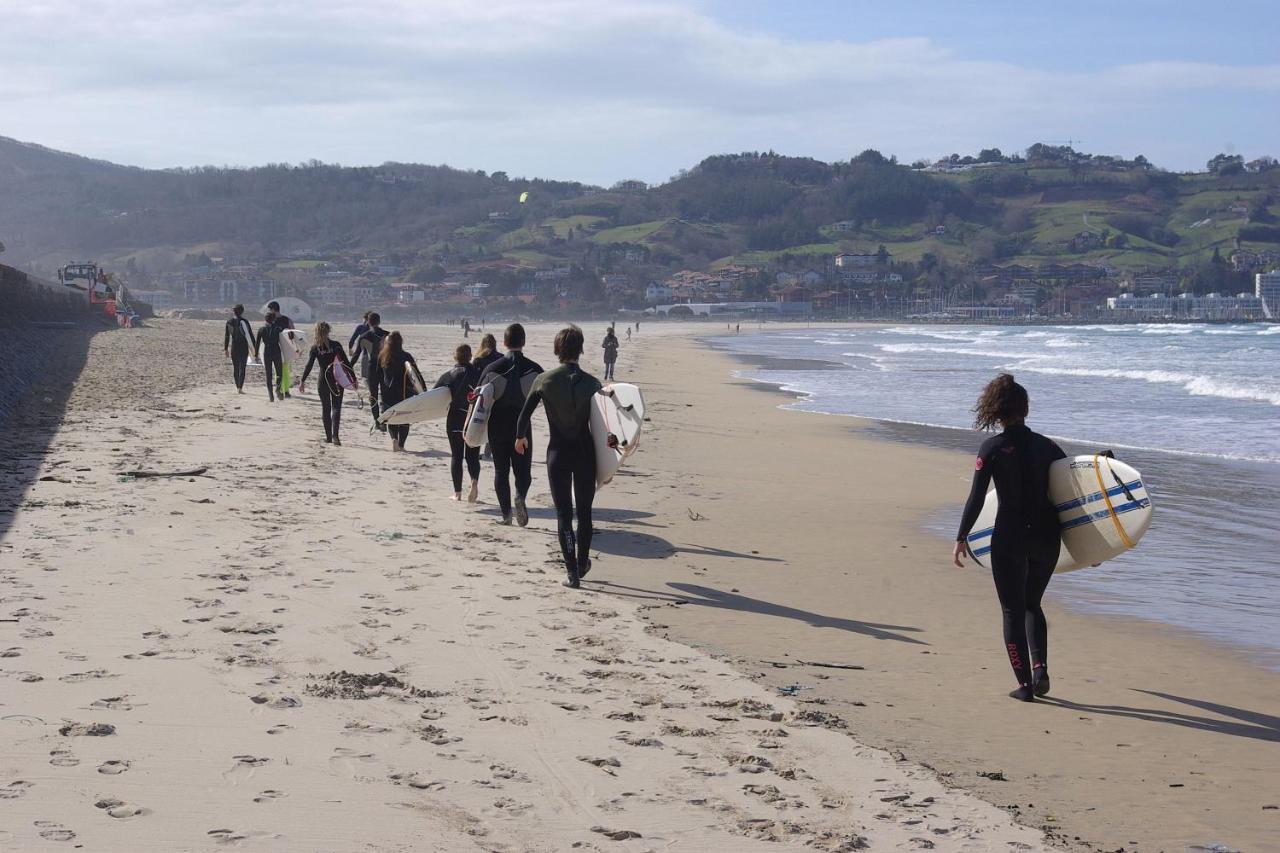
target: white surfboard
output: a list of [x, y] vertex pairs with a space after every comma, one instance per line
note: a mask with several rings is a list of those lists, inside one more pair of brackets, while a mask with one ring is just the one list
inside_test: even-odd
[[281, 332], [280, 339], [280, 346], [283, 359], [294, 363], [307, 356], [310, 348], [305, 332], [297, 329], [286, 329]]
[[[1110, 560], [1136, 546], [1149, 527], [1152, 519], [1152, 503], [1138, 471], [1119, 460], [1099, 454], [1071, 457], [1055, 461], [1050, 467], [1049, 493], [1057, 511], [1062, 530], [1063, 545], [1055, 572], [1073, 571]], [[987, 494], [983, 508], [967, 540], [970, 553], [981, 566], [990, 568], [991, 543], [998, 503], [993, 489]]]
[[335, 360], [332, 364], [330, 370], [330, 374], [333, 384], [337, 387], [345, 391], [354, 391], [358, 390], [358, 381], [355, 372], [339, 360]]
[[501, 377], [495, 377], [492, 381], [486, 383], [477, 390], [476, 395], [470, 404], [463, 431], [463, 441], [469, 448], [480, 448], [487, 440], [487, 429], [493, 401], [497, 394], [498, 382], [505, 386], [505, 380]]
[[408, 425], [430, 420], [444, 418], [447, 414], [452, 402], [452, 391], [447, 387], [440, 387], [407, 398], [381, 413], [379, 422], [388, 425]]
[[642, 393], [637, 386], [625, 383], [616, 383], [605, 386], [602, 392], [593, 396], [590, 427], [596, 452], [596, 474], [597, 488], [611, 481], [624, 460], [634, 453], [638, 446], [645, 408]]

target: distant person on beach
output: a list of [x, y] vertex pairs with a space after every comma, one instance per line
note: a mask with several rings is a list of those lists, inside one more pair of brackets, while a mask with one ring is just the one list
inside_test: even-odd
[[380, 412], [379, 401], [379, 385], [374, 380], [379, 352], [382, 345], [388, 336], [388, 332], [380, 326], [380, 315], [376, 312], [368, 312], [365, 329], [353, 342], [351, 348], [353, 352], [359, 352], [363, 365], [362, 376], [369, 391], [371, 412], [375, 424], [380, 431], [387, 432], [387, 427], [378, 422]]
[[[410, 396], [414, 393], [414, 378], [424, 388], [425, 384], [412, 355], [404, 350], [400, 332], [391, 332], [380, 347], [371, 384], [376, 382], [383, 412]], [[404, 451], [410, 425], [390, 425], [387, 429], [391, 438], [393, 451]]]
[[464, 459], [470, 478], [470, 489], [467, 500], [473, 504], [478, 498], [478, 481], [480, 473], [480, 449], [468, 447], [463, 440], [463, 432], [470, 403], [470, 394], [478, 385], [480, 373], [471, 361], [472, 350], [468, 344], [461, 344], [455, 350], [455, 366], [441, 375], [435, 384], [435, 388], [446, 387], [450, 389], [452, 401], [446, 420], [445, 426], [451, 452], [451, 473], [454, 489], [453, 500], [460, 501], [462, 496], [463, 470]]
[[310, 350], [309, 358], [299, 383], [300, 392], [305, 393], [305, 385], [312, 368], [318, 363], [320, 367], [320, 376], [317, 382], [317, 389], [322, 407], [322, 419], [327, 443], [341, 446], [339, 432], [344, 389], [337, 381], [333, 373], [335, 362], [339, 362], [347, 368], [352, 369], [351, 363], [346, 353], [338, 342], [330, 340], [330, 323], [322, 321], [314, 329], [314, 342]]
[[626, 337], [629, 343], [632, 336], [632, 327], [629, 325], [626, 330]]
[[488, 365], [498, 360], [502, 357], [497, 351], [497, 341], [493, 334], [487, 333], [482, 336], [479, 347], [472, 362], [473, 366], [482, 373]]
[[610, 325], [602, 343], [602, 347], [604, 351], [604, 378], [606, 382], [614, 379], [614, 373], [619, 347], [619, 342], [613, 327]]
[[[481, 385], [499, 376], [505, 380], [504, 392], [494, 399], [489, 418], [488, 433], [495, 471], [495, 492], [502, 515], [501, 524], [511, 525], [513, 508], [516, 522], [521, 528], [528, 525], [526, 498], [532, 480], [530, 453], [514, 454], [518, 418], [525, 401], [526, 389], [543, 370], [541, 366], [524, 356], [522, 351], [526, 341], [525, 329], [520, 323], [513, 323], [504, 331], [504, 344], [508, 354], [486, 366], [480, 380]], [[513, 507], [510, 478], [513, 470], [516, 490]]]
[[256, 356], [263, 366], [270, 403], [277, 401], [277, 381], [282, 369], [282, 353], [280, 344], [281, 328], [276, 322], [276, 312], [268, 310], [264, 318], [264, 324], [259, 330], [256, 337]]
[[1047, 667], [1047, 623], [1040, 603], [1058, 559], [1061, 542], [1058, 515], [1049, 494], [1049, 465], [1066, 455], [1055, 442], [1029, 429], [1024, 422], [1030, 409], [1027, 391], [1009, 374], [1001, 373], [986, 386], [975, 407], [975, 427], [985, 431], [1001, 425], [1003, 432], [984, 441], [978, 453], [970, 494], [965, 505], [952, 556], [957, 567], [968, 550], [966, 540], [981, 512], [989, 485], [994, 479], [998, 502], [990, 555], [993, 577], [1002, 612], [1005, 649], [1019, 685], [1009, 696], [1027, 702], [1049, 693], [1050, 683]]
[[[592, 399], [602, 388], [600, 381], [580, 369], [579, 362], [585, 338], [580, 328], [571, 325], [557, 333], [553, 349], [560, 362], [559, 366], [537, 377], [519, 415], [515, 452], [527, 459], [530, 451], [529, 440], [532, 416], [540, 403], [545, 405], [549, 429], [546, 460], [547, 475], [557, 517], [558, 537], [568, 576], [565, 585], [576, 589], [591, 567], [590, 548], [593, 530], [591, 514], [595, 491], [596, 459], [590, 428]], [[575, 502], [577, 519], [576, 537], [574, 528]]]
[[224, 354], [231, 359], [233, 367], [233, 381], [239, 393], [244, 394], [243, 388], [246, 372], [246, 367], [250, 352], [257, 349], [257, 341], [249, 321], [243, 317], [244, 308], [243, 304], [236, 304], [233, 309], [233, 317], [227, 320], [224, 335]]
[[[290, 388], [292, 383], [291, 376], [291, 366], [292, 356], [288, 359], [283, 359], [279, 372], [279, 392], [281, 398], [291, 398]], [[268, 303], [268, 310], [274, 312], [276, 316], [274, 323], [283, 331], [295, 328], [293, 321], [288, 316], [283, 314], [279, 303], [274, 300]]]
[[350, 336], [347, 348], [351, 355], [352, 359], [360, 365], [360, 375], [367, 380], [369, 358], [367, 352], [363, 349], [357, 350], [356, 345], [359, 339], [369, 328], [369, 319], [371, 312], [367, 311], [362, 315], [362, 321], [355, 328]]

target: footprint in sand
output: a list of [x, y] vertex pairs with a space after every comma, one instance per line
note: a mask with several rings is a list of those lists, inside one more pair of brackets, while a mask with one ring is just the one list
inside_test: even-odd
[[147, 810], [143, 808], [112, 797], [106, 797], [94, 803], [95, 807], [106, 812], [110, 817], [118, 819], [126, 819], [147, 814]]
[[255, 773], [257, 768], [271, 762], [271, 758], [248, 755], [239, 755], [233, 757], [234, 764], [231, 769], [222, 774], [223, 778], [232, 783], [237, 784], [244, 780], [252, 777]]
[[261, 792], [253, 798], [253, 802], [258, 803], [264, 803], [288, 796], [285, 792], [269, 789]]
[[34, 784], [23, 780], [17, 780], [7, 785], [0, 788], [0, 800], [15, 799], [22, 797]]
[[429, 779], [424, 777], [417, 772], [391, 774], [389, 778], [395, 785], [405, 785], [419, 790], [436, 791], [442, 790], [447, 786], [442, 782]]
[[34, 825], [40, 829], [39, 835], [46, 840], [53, 841], [73, 841], [76, 837], [76, 833], [60, 824], [52, 821], [35, 821]]
[[123, 760], [107, 760], [97, 768], [97, 772], [106, 775], [118, 775], [125, 772], [131, 768], [131, 761]]
[[129, 701], [130, 697], [126, 694], [121, 696], [105, 698], [93, 701], [90, 707], [94, 709], [109, 710], [119, 710], [124, 711], [133, 710], [135, 706]]
[[50, 752], [51, 757], [49, 763], [54, 766], [63, 767], [71, 767], [78, 766], [80, 760], [72, 754], [70, 750], [64, 749], [56, 749]]
[[119, 677], [116, 674], [100, 669], [83, 672], [69, 674], [58, 679], [65, 683], [78, 683], [91, 680]]

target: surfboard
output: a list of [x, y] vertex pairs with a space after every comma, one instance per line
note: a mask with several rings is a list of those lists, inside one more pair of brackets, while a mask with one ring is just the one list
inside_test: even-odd
[[614, 383], [604, 387], [603, 391], [593, 396], [590, 424], [590, 428], [596, 453], [596, 474], [597, 488], [610, 482], [623, 462], [637, 450], [645, 409], [642, 393], [637, 386], [625, 383]]
[[330, 372], [333, 384], [345, 391], [354, 391], [358, 389], [358, 381], [355, 372], [339, 360], [335, 360], [331, 365]]
[[280, 339], [280, 344], [283, 360], [293, 362], [305, 357], [309, 352], [309, 346], [305, 332], [297, 329], [286, 329], [281, 332]]
[[479, 388], [469, 407], [463, 431], [463, 441], [469, 448], [480, 448], [487, 440], [487, 429], [493, 401], [498, 394], [499, 385], [505, 388], [505, 378], [497, 376]]
[[[1136, 469], [1108, 455], [1098, 454], [1070, 457], [1055, 461], [1049, 471], [1049, 495], [1056, 508], [1061, 526], [1063, 544], [1055, 572], [1073, 571], [1113, 559], [1136, 546], [1150, 526], [1153, 508], [1144, 482]], [[998, 504], [996, 493], [993, 489], [986, 496], [983, 508], [967, 540], [970, 553], [979, 565], [990, 568], [991, 543]]]
[[447, 387], [440, 387], [407, 398], [382, 412], [378, 422], [388, 425], [407, 425], [429, 420], [444, 418], [447, 414], [452, 402], [452, 391]]

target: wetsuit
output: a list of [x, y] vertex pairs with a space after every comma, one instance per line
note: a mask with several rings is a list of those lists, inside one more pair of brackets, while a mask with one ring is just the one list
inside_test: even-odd
[[[292, 382], [291, 373], [291, 368], [293, 353], [291, 349], [288, 358], [283, 358], [279, 372], [280, 379], [279, 392], [281, 397], [291, 396], [290, 390]], [[275, 318], [275, 324], [281, 331], [295, 329], [293, 321], [288, 316], [281, 314]]]
[[[380, 327], [367, 327], [360, 335], [354, 338], [350, 348], [353, 354], [358, 353], [362, 363], [362, 376], [365, 380], [370, 396], [371, 413], [376, 425], [380, 412], [379, 403], [379, 384], [374, 380], [377, 364], [377, 357], [382, 342], [390, 333]], [[386, 427], [378, 427], [384, 431]]]
[[503, 517], [509, 518], [512, 511], [510, 475], [514, 469], [517, 500], [524, 501], [531, 483], [531, 453], [515, 454], [514, 447], [517, 424], [525, 398], [522, 386], [523, 378], [543, 373], [541, 366], [524, 356], [522, 352], [512, 351], [490, 364], [484, 369], [480, 381], [481, 385], [496, 376], [503, 376], [507, 383], [503, 395], [494, 400], [488, 421], [488, 435], [495, 471], [495, 492]]
[[265, 377], [269, 395], [269, 400], [276, 401], [276, 382], [282, 371], [282, 353], [280, 344], [281, 328], [273, 323], [266, 323], [259, 330], [256, 339], [259, 359], [263, 364]]
[[[603, 387], [597, 379], [582, 371], [577, 363], [567, 363], [541, 374], [535, 381], [520, 413], [517, 430], [517, 438], [529, 438], [532, 415], [540, 403], [545, 404], [549, 430], [546, 461], [549, 484], [557, 515], [559, 543], [573, 585], [588, 567], [592, 533], [591, 511], [596, 487], [596, 459], [594, 443], [590, 431], [590, 417], [593, 396]], [[575, 543], [574, 520], [576, 502], [577, 534]]]
[[446, 420], [446, 429], [451, 451], [451, 472], [455, 493], [462, 491], [464, 459], [472, 481], [478, 480], [480, 473], [480, 449], [467, 447], [462, 438], [470, 403], [468, 395], [477, 385], [481, 373], [471, 364], [459, 364], [450, 370], [443, 373], [433, 387], [446, 387], [450, 389], [452, 401]]
[[619, 346], [619, 342], [616, 336], [611, 332], [605, 336], [602, 345], [604, 352], [604, 377], [606, 381], [614, 379], [614, 368], [617, 358]]
[[349, 340], [347, 348], [351, 355], [353, 361], [358, 362], [360, 366], [360, 376], [367, 380], [368, 376], [368, 354], [363, 347], [357, 349], [356, 343], [361, 336], [371, 328], [367, 324], [362, 322], [356, 326]]
[[1066, 455], [1056, 443], [1022, 425], [1014, 425], [984, 442], [979, 450], [971, 490], [962, 515], [957, 541], [965, 541], [982, 509], [989, 485], [994, 479], [998, 502], [990, 555], [993, 578], [1003, 614], [1003, 636], [1010, 663], [1021, 685], [1031, 685], [1033, 667], [1047, 666], [1047, 624], [1040, 602], [1054, 571], [1061, 547], [1059, 518], [1048, 493], [1049, 466]]
[[472, 364], [481, 375], [489, 365], [503, 358], [497, 351], [492, 351], [484, 355], [478, 356], [472, 360]]
[[[380, 397], [384, 411], [416, 393], [413, 379], [414, 375], [421, 382], [421, 375], [411, 354], [402, 351], [399, 357], [386, 368], [381, 366], [381, 359], [374, 361], [371, 367], [371, 375], [370, 388], [378, 387], [376, 391], [371, 390], [371, 395], [376, 394]], [[403, 448], [409, 432], [409, 424], [387, 426], [392, 439]]]
[[230, 350], [233, 367], [233, 381], [238, 390], [242, 390], [245, 380], [246, 366], [251, 350], [256, 349], [256, 339], [249, 321], [241, 316], [227, 319], [224, 337], [224, 350]]
[[351, 362], [340, 344], [331, 340], [323, 349], [318, 345], [313, 345], [310, 350], [309, 358], [300, 380], [300, 385], [305, 383], [313, 367], [318, 363], [320, 367], [320, 376], [317, 382], [317, 388], [322, 407], [322, 419], [327, 441], [338, 440], [344, 391], [343, 387], [337, 384], [333, 376], [333, 365], [337, 360], [351, 369]]

